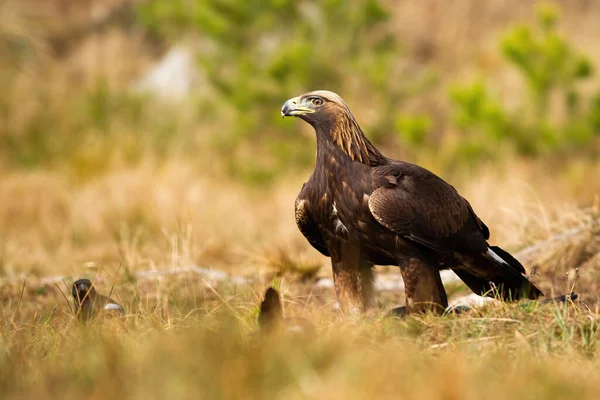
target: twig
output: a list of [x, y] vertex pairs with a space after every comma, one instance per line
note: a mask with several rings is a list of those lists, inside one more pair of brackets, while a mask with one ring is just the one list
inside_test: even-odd
[[117, 271], [113, 279], [112, 285], [108, 295], [108, 297], [111, 297], [118, 276], [123, 264], [123, 257], [121, 257], [121, 260]]
[[62, 295], [66, 302], [69, 308], [69, 311], [72, 313], [70, 314], [74, 314], [73, 310], [71, 306], [71, 302], [68, 299], [66, 295], [55, 281], [54, 283], [53, 283]]
[[429, 349], [435, 349], [444, 348], [450, 345], [451, 344], [456, 344], [471, 343], [482, 342], [491, 341], [500, 338], [500, 336], [492, 336], [488, 337], [485, 337], [473, 339], [469, 339], [467, 340], [454, 343], [450, 342], [446, 342], [438, 344], [435, 344], [429, 347]]
[[227, 306], [236, 318], [240, 321], [244, 322], [244, 325], [248, 328], [249, 328], [248, 324], [244, 321], [244, 319], [239, 317], [236, 312], [236, 310], [228, 303], [230, 302], [225, 301], [221, 296], [206, 280], [202, 279], [202, 280], [207, 287], [218, 297], [221, 302]]
[[[90, 294], [91, 290], [88, 290], [84, 296], [79, 302], [77, 311], [75, 316], [78, 317], [83, 312], [83, 308], [82, 306], [83, 304]], [[96, 275], [92, 283], [92, 287], [95, 286], [95, 281], [97, 280], [99, 273], [99, 268], [96, 272]]]
[[519, 320], [508, 318], [495, 318], [489, 317], [491, 318], [476, 318], [460, 319], [452, 320], [452, 322], [468, 322], [472, 321], [495, 322], [504, 322], [513, 323], [524, 324], [524, 322]]
[[19, 311], [22, 300], [24, 294], [24, 290], [26, 285], [27, 279], [24, 279], [21, 291], [17, 305], [16, 309], [11, 319], [12, 325], [16, 328], [15, 322], [14, 321], [16, 316], [17, 318]]

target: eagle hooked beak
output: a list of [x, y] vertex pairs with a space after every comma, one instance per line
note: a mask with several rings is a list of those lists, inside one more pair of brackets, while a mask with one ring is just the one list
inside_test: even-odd
[[285, 102], [281, 110], [282, 117], [291, 116], [299, 116], [314, 113], [315, 111], [311, 103], [300, 97], [296, 97], [290, 99]]

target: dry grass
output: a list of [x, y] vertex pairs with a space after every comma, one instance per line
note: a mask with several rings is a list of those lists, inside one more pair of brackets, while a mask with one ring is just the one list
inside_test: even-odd
[[[30, 276], [81, 275], [92, 265], [114, 272], [120, 263], [130, 272], [175, 266], [196, 265], [239, 271], [267, 268], [275, 269], [310, 270], [327, 262], [306, 243], [295, 227], [291, 206], [308, 172], [283, 179], [272, 187], [254, 189], [219, 176], [209, 176], [193, 165], [174, 160], [160, 166], [148, 163], [129, 169], [116, 170], [101, 177], [83, 181], [67, 178], [59, 171], [5, 172], [0, 183], [0, 264], [5, 278], [20, 279], [20, 272]], [[471, 203], [476, 211], [492, 230], [492, 242], [515, 251], [574, 226], [594, 220], [594, 195], [600, 188], [591, 178], [598, 173], [598, 167], [589, 163], [575, 179], [570, 171], [550, 175], [544, 166], [516, 162], [504, 167], [487, 168], [463, 175], [447, 176], [425, 160], [424, 164], [448, 179]], [[580, 260], [570, 267], [580, 266], [586, 260]], [[594, 248], [586, 250], [589, 258]]]
[[179, 284], [163, 292], [163, 302], [152, 304], [139, 300], [128, 302], [129, 313], [125, 319], [100, 319], [85, 327], [65, 313], [64, 303], [52, 312], [32, 309], [31, 302], [22, 303], [20, 311], [14, 303], [2, 307], [2, 341], [0, 385], [4, 398], [228, 398], [408, 398], [473, 399], [483, 397], [497, 399], [510, 397], [559, 399], [568, 396], [593, 399], [600, 388], [595, 372], [597, 368], [598, 330], [596, 318], [576, 308], [544, 307], [489, 306], [470, 315], [441, 317], [426, 315], [399, 321], [373, 317], [357, 319], [343, 318], [330, 307], [322, 307], [311, 300], [286, 302], [287, 315], [301, 314], [315, 320], [319, 325], [317, 337], [279, 336], [262, 338], [255, 333], [254, 311], [258, 295], [249, 291], [223, 293], [217, 297], [200, 299], [212, 291], [198, 284], [193, 311], [185, 313]]
[[[592, 309], [503, 305], [488, 305], [468, 315], [439, 317], [427, 314], [402, 321], [383, 319], [383, 313], [403, 300], [397, 291], [379, 294], [378, 309], [361, 319], [340, 316], [332, 289], [315, 287], [313, 278], [297, 280], [298, 272], [311, 265], [326, 265], [326, 260], [307, 245], [294, 226], [291, 205], [303, 179], [293, 176], [266, 192], [205, 176], [193, 168], [174, 161], [160, 168], [150, 165], [120, 171], [86, 182], [71, 182], [52, 172], [8, 172], [0, 183], [3, 283], [1, 287], [0, 388], [5, 398], [70, 398], [91, 397], [126, 398], [432, 398], [449, 399], [492, 398], [595, 398], [600, 385], [595, 373], [598, 365], [598, 260], [597, 209], [580, 209], [579, 204], [595, 204], [586, 194], [599, 189], [574, 183], [569, 176], [546, 176], [540, 167], [514, 163], [508, 174], [499, 169], [477, 171], [468, 177], [450, 177], [492, 229], [494, 242], [514, 251], [572, 227], [588, 224], [579, 234], [544, 248], [527, 258], [527, 269], [538, 268], [534, 278], [547, 293], [568, 291], [579, 266], [575, 289]], [[128, 313], [124, 319], [98, 320], [84, 328], [74, 319], [57, 285], [36, 276], [64, 275], [66, 283], [57, 284], [68, 296], [71, 279], [84, 276], [96, 277], [100, 291], [107, 294], [121, 263], [123, 268], [112, 296], [126, 306]], [[285, 274], [276, 280], [285, 296], [285, 315], [308, 317], [318, 325], [317, 338], [277, 337], [258, 340], [255, 318], [261, 295], [279, 269]], [[148, 276], [135, 275], [145, 270], [202, 265], [247, 276], [249, 285], [226, 279], [211, 280], [194, 273]], [[321, 277], [331, 275], [328, 266], [318, 271]]]

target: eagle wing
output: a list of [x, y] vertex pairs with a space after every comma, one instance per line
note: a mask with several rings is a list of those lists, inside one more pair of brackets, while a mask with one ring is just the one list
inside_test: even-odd
[[309, 208], [308, 201], [303, 195], [304, 185], [303, 188], [295, 202], [295, 217], [296, 223], [300, 231], [312, 246], [325, 256], [330, 257], [327, 247], [319, 230], [318, 226], [311, 217]]
[[374, 218], [382, 225], [401, 236], [442, 253], [452, 253], [458, 251], [485, 251], [488, 246], [486, 241], [489, 237], [489, 230], [475, 214], [470, 205], [452, 186], [426, 169], [409, 163], [397, 162], [372, 169], [372, 178], [374, 189], [369, 200], [369, 208]]
[[453, 269], [464, 282], [477, 294], [488, 295], [493, 292], [493, 287], [500, 288], [500, 293], [507, 298], [517, 299], [523, 297], [536, 298], [544, 294], [527, 279], [524, 267], [508, 253], [496, 246], [488, 247], [489, 230], [475, 214], [470, 205], [453, 187], [434, 174], [425, 169], [412, 164], [399, 162], [374, 168], [372, 174], [374, 189], [369, 199], [369, 208], [373, 216], [380, 224], [404, 238], [420, 244], [439, 253], [458, 257], [461, 265]]

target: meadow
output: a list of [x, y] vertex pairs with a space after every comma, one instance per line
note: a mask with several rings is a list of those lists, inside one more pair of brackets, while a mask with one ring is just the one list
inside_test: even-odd
[[[0, 267], [0, 398], [338, 398], [529, 399], [596, 398], [599, 391], [600, 217], [600, 87], [595, 69], [600, 65], [598, 45], [600, 5], [589, 2], [466, 1], [456, 4], [435, 0], [418, 2], [355, 1], [344, 7], [337, 2], [252, 1], [70, 0], [5, 0], [0, 2]], [[380, 289], [374, 309], [360, 317], [342, 316], [336, 304], [329, 262], [308, 244], [294, 224], [293, 203], [314, 162], [314, 132], [302, 122], [279, 117], [284, 100], [315, 88], [333, 89], [345, 98], [368, 135], [386, 155], [421, 164], [454, 185], [491, 229], [491, 241], [518, 256], [533, 280], [548, 296], [577, 291], [580, 300], [566, 305], [486, 303], [463, 315], [415, 315], [402, 320], [386, 318], [385, 313], [405, 300], [399, 284]], [[197, 74], [186, 94], [170, 97], [155, 91], [139, 91], [137, 85], [174, 46], [190, 50]], [[283, 295], [285, 315], [309, 318], [317, 325], [317, 336], [257, 334], [257, 309], [267, 286], [276, 285]], [[125, 318], [100, 318], [84, 326], [73, 316], [70, 284], [83, 276], [128, 309]], [[451, 300], [470, 294], [467, 287], [455, 281], [445, 284]], [[382, 282], [399, 282], [397, 268], [377, 267]]]

